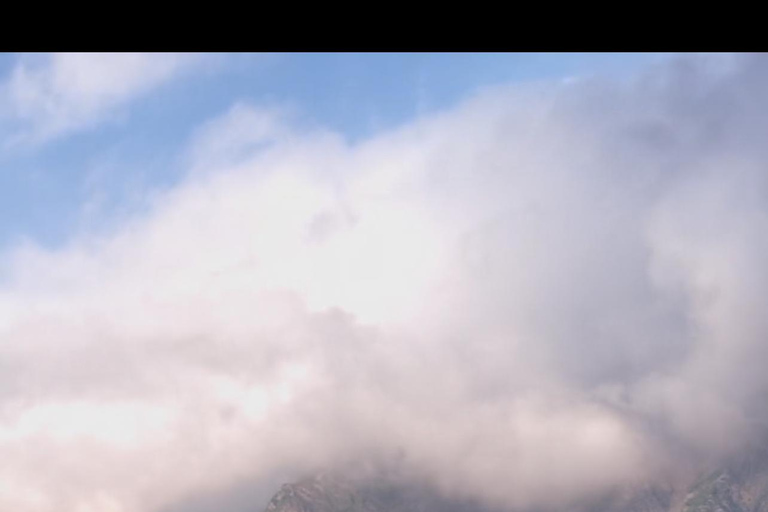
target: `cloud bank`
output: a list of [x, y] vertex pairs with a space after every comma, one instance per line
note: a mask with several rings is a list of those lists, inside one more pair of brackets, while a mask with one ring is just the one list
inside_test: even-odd
[[275, 112], [241, 104], [200, 130], [192, 142], [189, 178], [177, 187], [151, 195], [150, 206], [107, 236], [82, 234], [56, 252], [25, 245], [3, 255], [0, 279], [0, 509], [24, 512], [152, 512], [168, 508], [191, 494], [364, 461], [394, 461], [402, 471], [427, 479], [444, 490], [507, 508], [556, 507], [620, 486], [673, 474], [685, 463], [720, 457], [761, 436], [765, 425], [768, 277], [768, 148], [768, 59], [745, 55], [724, 71], [698, 59], [682, 59], [650, 70], [628, 84], [585, 80], [534, 88], [516, 86], [486, 90], [457, 107], [351, 146], [332, 131], [297, 129]]

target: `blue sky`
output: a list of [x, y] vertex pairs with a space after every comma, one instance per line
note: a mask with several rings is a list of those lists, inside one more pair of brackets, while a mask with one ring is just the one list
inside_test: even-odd
[[[120, 89], [121, 83], [104, 82], [95, 93], [117, 98], [85, 107], [92, 120], [75, 120], [71, 126], [17, 141], [20, 133], [43, 129], [50, 119], [31, 121], [19, 106], [18, 92], [8, 91], [14, 75], [23, 69], [45, 90], [44, 98], [36, 97], [33, 109], [46, 101], [56, 101], [59, 109], [67, 112], [67, 101], [83, 103], [78, 91], [70, 91], [70, 97], [55, 89], [55, 56], [3, 54], [0, 60], [0, 136], [5, 142], [0, 148], [0, 249], [28, 238], [46, 247], [60, 246], [76, 231], [94, 229], [144, 191], [173, 184], [185, 171], [179, 157], [196, 128], [239, 102], [290, 109], [297, 122], [333, 130], [353, 142], [454, 104], [481, 88], [492, 85], [595, 75], [621, 77], [642, 65], [665, 58], [650, 54], [367, 54], [211, 55], [194, 58], [187, 65], [176, 66], [144, 85], [139, 74], [152, 72], [141, 66], [124, 71], [130, 86]], [[72, 73], [111, 74], [110, 65], [121, 67], [120, 57], [103, 56], [102, 60], [86, 63]]]

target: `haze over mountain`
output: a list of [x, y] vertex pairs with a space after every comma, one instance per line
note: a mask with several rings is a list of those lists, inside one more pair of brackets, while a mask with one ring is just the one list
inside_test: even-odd
[[[371, 479], [335, 496], [343, 503], [360, 493], [381, 510], [380, 500], [497, 511], [763, 512], [766, 457], [741, 464], [766, 447], [768, 407], [768, 56], [674, 57], [623, 81], [591, 77], [486, 88], [461, 103], [355, 141], [276, 107], [239, 102], [194, 132], [182, 156], [186, 172], [177, 184], [143, 194], [139, 205], [96, 230], [84, 230], [53, 249], [26, 239], [0, 253], [0, 510], [21, 512], [261, 512], [281, 484], [302, 482], [321, 472]], [[40, 86], [23, 99], [43, 125], [74, 82], [65, 80], [81, 63], [47, 73], [18, 72]], [[89, 88], [119, 87], [99, 103], [84, 102], [87, 121], [171, 75], [152, 66], [154, 81], [87, 80]], [[381, 496], [382, 468], [398, 482], [393, 496]]]
[[[763, 446], [749, 448], [722, 461], [720, 467], [703, 467], [689, 474], [687, 479], [641, 483], [609, 489], [588, 499], [570, 503], [566, 510], [591, 512], [768, 512], [768, 449]], [[499, 512], [507, 509], [503, 507], [490, 507], [481, 501], [452, 496], [420, 481], [394, 475], [390, 472], [375, 471], [371, 473], [335, 474], [320, 473], [291, 484], [284, 484], [268, 503], [262, 512]], [[246, 510], [260, 510], [254, 505]], [[546, 510], [534, 507], [536, 511]]]

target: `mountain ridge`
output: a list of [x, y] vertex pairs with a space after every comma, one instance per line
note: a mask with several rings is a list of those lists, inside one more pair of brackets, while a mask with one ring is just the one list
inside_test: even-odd
[[[568, 508], [569, 512], [575, 509], [579, 512], [768, 512], [768, 447], [749, 451], [738, 458], [733, 458], [717, 468], [702, 472], [688, 485], [653, 484], [615, 490], [585, 505]], [[430, 486], [401, 479], [366, 477], [351, 478], [342, 474], [320, 473], [292, 483], [283, 484], [267, 505], [263, 512], [544, 512], [495, 509], [479, 502], [446, 497]]]

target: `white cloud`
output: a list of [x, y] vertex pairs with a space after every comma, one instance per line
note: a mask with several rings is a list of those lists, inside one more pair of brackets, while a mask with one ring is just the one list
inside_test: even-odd
[[25, 55], [21, 57], [0, 89], [3, 104], [1, 109], [12, 131], [5, 145], [30, 144], [39, 143], [64, 134], [88, 128], [120, 113], [120, 109], [136, 98], [169, 81], [200, 61], [200, 56], [185, 54], [90, 54]]
[[768, 385], [759, 362], [765, 360], [766, 185], [762, 136], [768, 129], [765, 62], [757, 56], [714, 78], [674, 67], [654, 71], [664, 79], [613, 86], [585, 80], [538, 94], [513, 88], [488, 91], [458, 107], [351, 146], [331, 132], [297, 132], [277, 113], [240, 105], [199, 131], [189, 152], [193, 172], [179, 187], [156, 196], [152, 208], [107, 236], [75, 238], [67, 248], [50, 253], [30, 245], [5, 255], [0, 311], [0, 508], [27, 512], [98, 510], [153, 512], [192, 493], [223, 488], [231, 483], [380, 457], [398, 459], [402, 470], [424, 476], [444, 489], [509, 506], [557, 506], [651, 474], [671, 462], [663, 455], [671, 445], [713, 455], [738, 447], [720, 440], [744, 440], [768, 420], [759, 398]]

